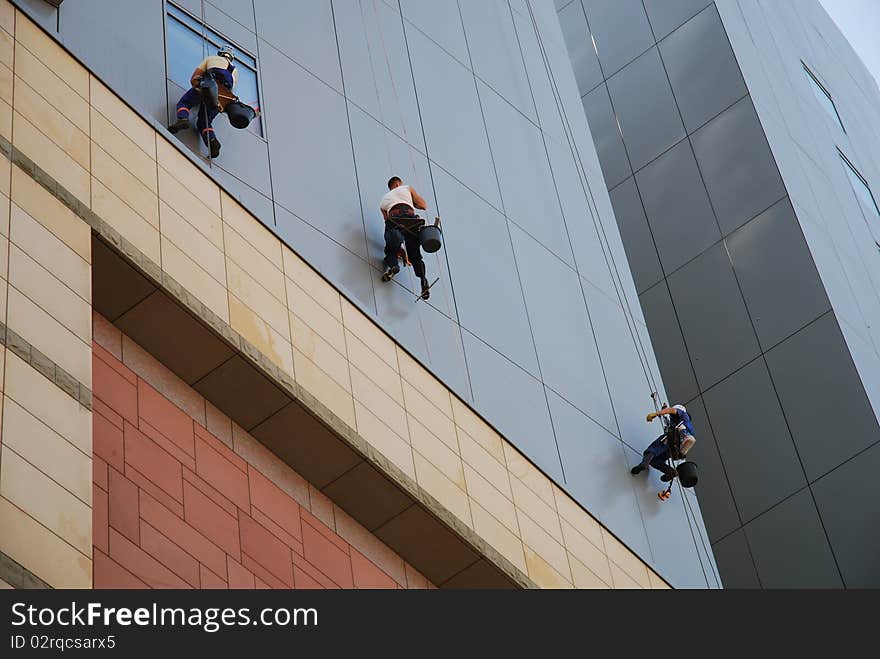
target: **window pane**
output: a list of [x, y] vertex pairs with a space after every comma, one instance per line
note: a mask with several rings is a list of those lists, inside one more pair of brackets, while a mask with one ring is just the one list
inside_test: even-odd
[[[242, 102], [255, 108], [260, 106], [256, 73], [248, 68], [238, 65], [238, 81], [236, 85], [235, 92]], [[262, 135], [261, 117], [258, 117], [247, 127], [258, 135]]]
[[813, 90], [814, 95], [826, 112], [831, 116], [844, 132], [846, 132], [831, 96], [818, 81], [809, 69], [804, 64], [804, 69]]
[[173, 18], [168, 21], [168, 74], [170, 79], [185, 89], [190, 89], [190, 77], [193, 71], [205, 57], [202, 38]]

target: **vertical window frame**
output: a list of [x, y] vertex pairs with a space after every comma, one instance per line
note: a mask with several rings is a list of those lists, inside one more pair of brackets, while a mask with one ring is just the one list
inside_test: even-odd
[[[833, 115], [836, 120], [837, 124], [843, 133], [847, 133], [845, 126], [843, 123], [833, 97], [828, 89], [822, 83], [805, 62], [801, 60], [802, 67], [808, 78], [813, 88], [814, 95], [821, 93], [830, 105], [833, 111]], [[828, 104], [824, 103], [817, 95], [817, 99], [829, 115], [831, 114], [828, 110]]]

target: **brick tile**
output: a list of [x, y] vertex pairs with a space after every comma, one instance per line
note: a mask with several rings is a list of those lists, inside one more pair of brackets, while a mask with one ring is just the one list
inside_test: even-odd
[[239, 529], [238, 520], [230, 515], [188, 482], [184, 486], [184, 502], [185, 520], [197, 530], [219, 547], [235, 558], [239, 558]]
[[309, 523], [303, 523], [303, 532], [304, 555], [307, 560], [324, 574], [341, 587], [350, 589], [354, 585], [352, 576], [351, 561], [347, 551], [343, 551]]
[[194, 456], [192, 418], [157, 391], [154, 387], [141, 378], [138, 378], [138, 412], [141, 418], [145, 419], [148, 423], [176, 444], [189, 455]]
[[95, 548], [93, 560], [93, 589], [146, 589], [150, 587], [103, 552]]
[[111, 528], [110, 533], [110, 556], [137, 577], [154, 588], [188, 588], [187, 583], [181, 579], [158, 561]]
[[294, 576], [295, 588], [300, 590], [311, 589], [324, 589], [324, 586], [305, 572], [298, 566], [294, 565], [293, 572], [294, 570]]
[[233, 444], [232, 423], [230, 418], [220, 411], [210, 403], [206, 401], [206, 424], [207, 430], [219, 439], [232, 450]]
[[93, 335], [93, 341], [105, 349], [118, 360], [122, 361], [122, 335], [121, 331], [102, 315], [94, 311], [92, 315]]
[[288, 534], [301, 541], [302, 537], [300, 518], [300, 506], [284, 492], [270, 481], [257, 470], [251, 467], [249, 473], [250, 494], [252, 506], [257, 508], [279, 526]]
[[205, 419], [205, 400], [200, 394], [190, 387], [167, 367], [127, 336], [123, 335], [122, 342], [123, 363], [161, 395], [172, 403], [187, 415], [204, 425]]
[[115, 426], [103, 415], [94, 411], [93, 416], [93, 453], [107, 463], [123, 470], [124, 458], [123, 430]]
[[173, 498], [131, 466], [130, 464], [125, 464], [125, 475], [128, 479], [137, 484], [140, 489], [148, 494], [154, 499], [182, 519], [184, 515], [184, 511], [183, 504]]
[[424, 589], [428, 587], [428, 579], [408, 563], [405, 563], [406, 578], [407, 584], [407, 588], [412, 589]]
[[199, 562], [146, 522], [141, 521], [140, 529], [141, 541], [141, 548], [170, 570], [194, 587], [200, 587], [199, 570]]
[[210, 569], [221, 576], [225, 575], [226, 565], [226, 555], [222, 550], [176, 515], [163, 506], [154, 498], [142, 490], [140, 494], [140, 509], [142, 518]]
[[330, 499], [317, 489], [313, 485], [309, 484], [309, 505], [308, 510], [330, 528], [335, 530], [336, 526], [334, 515], [334, 505]]
[[228, 589], [228, 583], [216, 575], [204, 566], [200, 565], [200, 581], [202, 589]]
[[243, 472], [247, 473], [247, 462], [238, 455], [226, 444], [200, 424], [196, 423], [194, 425], [195, 435], [201, 439], [223, 457]]
[[254, 576], [252, 572], [233, 559], [227, 556], [228, 580], [228, 587], [231, 589], [255, 589]]
[[93, 483], [98, 487], [107, 492], [109, 487], [108, 480], [108, 465], [103, 459], [95, 455], [92, 456], [93, 478]]
[[354, 585], [357, 589], [396, 589], [398, 584], [395, 580], [355, 549], [351, 549], [351, 559], [350, 559]]
[[109, 351], [95, 341], [92, 341], [92, 348], [94, 357], [103, 361], [106, 366], [108, 366], [124, 378], [131, 384], [137, 386], [137, 376], [133, 371], [124, 365], [122, 361]]
[[251, 515], [254, 520], [289, 547], [295, 552], [301, 555], [303, 551], [302, 543], [288, 533], [269, 518], [258, 509], [252, 506], [251, 509]]
[[184, 466], [183, 471], [183, 479], [198, 489], [203, 494], [226, 511], [231, 517], [237, 517], [237, 510], [235, 505], [204, 480], [188, 468]]
[[[241, 548], [243, 553], [249, 555], [255, 561], [288, 586], [293, 588], [293, 583], [291, 549], [248, 515], [241, 513], [240, 517], [241, 531]], [[245, 566], [253, 571], [252, 567], [245, 562]]]
[[183, 465], [191, 469], [195, 469], [195, 459], [176, 444], [166, 437], [145, 420], [141, 418], [138, 423], [138, 429]]
[[248, 555], [244, 553], [242, 555], [242, 563], [248, 569], [253, 572], [255, 581], [255, 588], [276, 589], [287, 589], [292, 587], [292, 575], [290, 584], [284, 582], [276, 577], [264, 567]]
[[219, 453], [200, 437], [196, 437], [195, 441], [196, 451], [196, 473], [242, 509], [249, 510], [250, 506], [250, 501], [247, 475]]
[[95, 548], [99, 549], [105, 553], [109, 551], [108, 526], [108, 497], [107, 492], [95, 486], [93, 486], [92, 505], [92, 541]]
[[110, 526], [136, 544], [140, 544], [139, 531], [139, 499], [137, 486], [115, 469], [111, 468], [109, 472], [109, 495], [108, 499], [109, 513], [108, 517]]
[[396, 582], [402, 585], [406, 585], [406, 576], [403, 559], [380, 540], [343, 511], [339, 509], [336, 513], [337, 527], [337, 533], [350, 544], [353, 553], [355, 548], [365, 557], [382, 570]]
[[95, 397], [103, 401], [116, 412], [132, 423], [137, 423], [137, 388], [104, 361], [95, 357], [93, 361], [92, 384]]
[[313, 530], [317, 531], [334, 544], [343, 552], [348, 553], [349, 544], [336, 533], [317, 518], [304, 509], [300, 509], [303, 522], [307, 522], [312, 526]]
[[123, 421], [122, 417], [105, 403], [96, 397], [93, 397], [93, 412], [100, 414], [113, 425], [121, 430], [123, 427]]
[[322, 588], [329, 589], [339, 589], [340, 587], [313, 565], [307, 561], [304, 557], [294, 554], [293, 561], [295, 569], [298, 569], [320, 584]]
[[132, 425], [126, 423], [124, 432], [125, 448], [125, 461], [175, 499], [182, 501], [183, 492], [182, 487], [182, 468], [180, 463], [172, 456]]

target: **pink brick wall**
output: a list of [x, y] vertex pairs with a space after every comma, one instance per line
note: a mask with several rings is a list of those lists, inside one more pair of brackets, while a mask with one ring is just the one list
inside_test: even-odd
[[93, 372], [94, 402], [94, 492], [93, 525], [94, 588], [432, 588], [426, 578], [345, 513], [101, 316], [94, 316]]

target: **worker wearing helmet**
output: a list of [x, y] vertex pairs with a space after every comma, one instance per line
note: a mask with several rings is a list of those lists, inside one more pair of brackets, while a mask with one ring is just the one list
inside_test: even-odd
[[645, 470], [649, 465], [663, 473], [660, 480], [664, 482], [669, 482], [677, 475], [674, 468], [668, 464], [669, 458], [681, 460], [695, 443], [694, 430], [690, 416], [684, 405], [678, 404], [648, 414], [646, 419], [649, 423], [659, 416], [668, 416], [669, 423], [667, 432], [656, 439], [644, 450], [642, 462], [632, 468], [631, 472], [634, 476]]
[[[212, 123], [217, 114], [224, 111], [226, 104], [236, 99], [232, 91], [239, 77], [234, 62], [234, 51], [230, 46], [224, 45], [216, 53], [205, 58], [194, 71], [191, 77], [191, 88], [182, 96], [177, 104], [177, 120], [167, 128], [174, 133], [189, 127], [191, 109], [198, 107], [197, 120], [197, 128], [205, 145], [209, 148], [212, 159], [218, 157], [221, 144], [216, 137]], [[211, 102], [203, 103], [204, 95], [200, 89], [207, 76], [217, 82], [217, 95]]]

